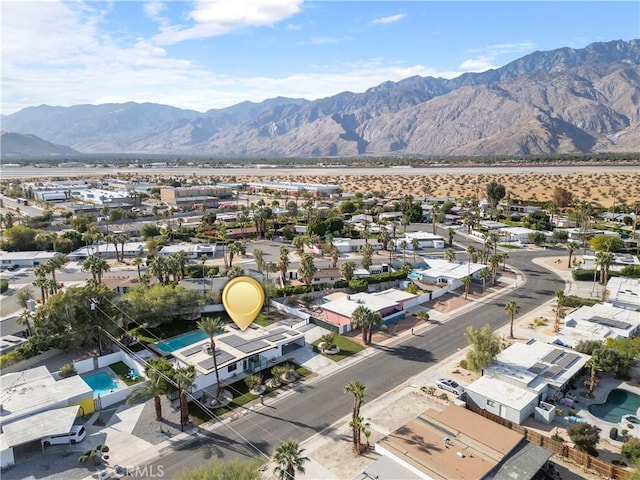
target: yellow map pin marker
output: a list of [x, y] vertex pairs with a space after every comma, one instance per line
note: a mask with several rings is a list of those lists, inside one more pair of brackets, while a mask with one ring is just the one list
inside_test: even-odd
[[243, 331], [249, 326], [258, 315], [262, 307], [265, 300], [264, 290], [258, 281], [250, 277], [242, 276], [244, 277], [237, 277], [228, 282], [223, 290], [222, 297], [223, 304], [229, 316], [239, 328]]

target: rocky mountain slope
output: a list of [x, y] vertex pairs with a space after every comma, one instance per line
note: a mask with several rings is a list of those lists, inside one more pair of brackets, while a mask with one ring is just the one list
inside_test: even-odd
[[361, 93], [344, 92], [321, 100], [275, 98], [259, 103], [246, 102], [226, 108], [201, 113], [162, 105], [129, 103], [64, 107], [31, 107], [2, 118], [3, 129], [36, 135], [51, 142], [68, 145], [82, 152], [172, 153], [247, 156], [333, 156], [402, 154], [435, 155], [549, 154], [579, 152], [640, 152], [640, 40], [595, 43], [579, 50], [567, 48], [533, 53], [497, 69], [475, 74], [465, 74], [453, 79], [413, 77], [397, 82], [386, 82]]
[[39, 156], [58, 155], [74, 155], [80, 152], [66, 146], [53, 144], [33, 135], [2, 131], [0, 134], [0, 157], [5, 157], [19, 155]]

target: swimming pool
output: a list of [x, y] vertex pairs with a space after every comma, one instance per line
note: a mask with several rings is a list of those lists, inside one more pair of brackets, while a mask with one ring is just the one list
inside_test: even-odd
[[98, 395], [103, 396], [119, 389], [118, 385], [107, 373], [103, 372], [99, 372], [88, 376], [82, 377], [85, 382], [92, 388], [93, 392], [93, 397], [97, 399]]
[[407, 277], [410, 279], [420, 280], [422, 276], [413, 270], [408, 273]]
[[154, 343], [154, 346], [163, 353], [168, 354], [180, 349], [208, 338], [208, 334], [200, 330], [195, 330], [183, 335], [182, 335], [166, 340]]
[[613, 423], [619, 423], [624, 415], [637, 415], [640, 404], [640, 396], [634, 393], [621, 389], [614, 389], [609, 394], [604, 404], [596, 404], [589, 406], [589, 411], [595, 416], [603, 420]]

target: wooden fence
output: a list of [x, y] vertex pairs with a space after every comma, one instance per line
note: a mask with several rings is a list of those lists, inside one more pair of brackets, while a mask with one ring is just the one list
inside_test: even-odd
[[622, 480], [629, 474], [628, 470], [624, 468], [596, 458], [584, 452], [578, 450], [552, 438], [535, 431], [475, 406], [467, 404], [466, 408], [494, 422], [502, 425], [524, 435], [525, 439], [550, 451], [554, 454], [568, 459], [585, 468], [595, 472], [605, 477], [615, 480]]

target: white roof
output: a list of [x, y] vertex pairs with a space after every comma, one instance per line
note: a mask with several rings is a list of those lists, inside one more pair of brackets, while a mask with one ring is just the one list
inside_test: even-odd
[[0, 377], [0, 385], [2, 397], [2, 409], [0, 413], [0, 421], [3, 426], [10, 422], [16, 421], [26, 416], [56, 407], [72, 398], [77, 398], [83, 396], [92, 397], [92, 388], [78, 375], [56, 381], [44, 365], [20, 372], [6, 374]]
[[380, 292], [376, 292], [371, 295], [382, 297], [394, 302], [399, 302], [417, 297], [417, 295], [409, 293], [408, 292], [392, 288]]
[[640, 279], [624, 277], [612, 277], [607, 281], [608, 298], [609, 302], [618, 302], [636, 306], [640, 309]]
[[[561, 386], [582, 369], [590, 357], [586, 355], [556, 345], [533, 340], [527, 343], [516, 343], [501, 352], [496, 356], [495, 361], [486, 368], [528, 386], [540, 377], [548, 384], [556, 386]], [[573, 358], [565, 367], [560, 368], [564, 361]], [[550, 376], [552, 369], [557, 370], [557, 374]]]
[[523, 227], [505, 227], [500, 229], [501, 232], [505, 232], [514, 235], [518, 235], [534, 233], [537, 231], [535, 230]]
[[3, 260], [12, 260], [16, 261], [25, 260], [47, 260], [56, 256], [60, 254], [58, 252], [38, 251], [18, 251], [14, 252], [0, 251], [0, 258]]
[[443, 236], [439, 235], [435, 235], [429, 232], [421, 231], [414, 232], [404, 232], [404, 238], [410, 242], [413, 238], [424, 241], [429, 240], [444, 240]]
[[66, 434], [70, 432], [81, 406], [75, 405], [71, 406], [42, 412], [12, 423], [8, 425], [3, 425], [3, 431], [6, 436], [7, 446], [12, 447], [40, 439], [47, 436]]
[[537, 395], [534, 391], [505, 382], [499, 379], [483, 376], [466, 387], [467, 392], [476, 393], [490, 399], [494, 399], [504, 405], [514, 409], [520, 411], [533, 402], [537, 402]]
[[165, 255], [169, 255], [173, 253], [177, 253], [183, 251], [186, 253], [197, 252], [203, 252], [210, 253], [215, 252], [216, 246], [215, 244], [176, 244], [174, 245], [168, 245], [163, 247], [159, 252], [160, 254]]
[[615, 334], [614, 337], [618, 335], [628, 336], [628, 333], [636, 330], [640, 324], [640, 312], [628, 309], [617, 307], [608, 303], [599, 303], [592, 306], [583, 306], [565, 317], [565, 323], [575, 321], [577, 328], [588, 329], [588, 330], [597, 329]]
[[389, 299], [383, 296], [378, 296], [362, 292], [357, 294], [351, 295], [345, 298], [337, 300], [321, 305], [321, 308], [349, 318], [357, 308], [361, 306], [367, 307], [374, 312], [378, 312], [385, 309], [398, 306], [397, 302]]
[[452, 262], [442, 259], [422, 258], [429, 268], [422, 270], [417, 270], [417, 273], [431, 278], [442, 277], [457, 279], [461, 279], [478, 271], [488, 268], [487, 265], [475, 263], [460, 262], [456, 261]]

